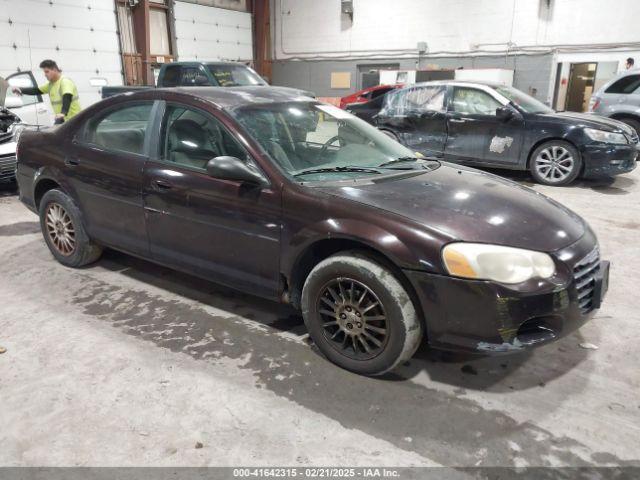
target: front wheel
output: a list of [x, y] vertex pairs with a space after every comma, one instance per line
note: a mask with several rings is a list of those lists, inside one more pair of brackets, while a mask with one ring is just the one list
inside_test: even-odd
[[382, 375], [413, 356], [422, 338], [422, 325], [409, 294], [392, 272], [370, 258], [357, 252], [344, 252], [332, 256], [322, 261], [311, 271], [304, 285], [302, 295], [302, 307], [304, 320], [310, 335], [320, 351], [331, 361], [347, 370], [366, 375]]
[[544, 143], [537, 147], [531, 155], [530, 166], [530, 171], [532, 175], [537, 182], [545, 185], [556, 186], [566, 185], [574, 181], [578, 176], [581, 170], [582, 162], [579, 153], [575, 147], [566, 141], [558, 140], [553, 140]]
[[102, 248], [91, 241], [85, 231], [80, 219], [80, 211], [71, 198], [60, 190], [54, 189], [46, 192], [40, 203], [39, 211], [41, 228], [45, 241], [51, 252], [58, 261], [64, 265], [71, 267], [79, 267], [96, 261], [102, 253]]

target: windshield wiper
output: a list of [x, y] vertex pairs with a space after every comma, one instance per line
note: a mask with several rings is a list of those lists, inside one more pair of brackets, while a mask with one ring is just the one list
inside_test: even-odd
[[362, 167], [340, 166], [335, 167], [313, 168], [303, 170], [294, 174], [295, 177], [310, 174], [320, 173], [343, 172], [356, 172], [369, 173], [380, 174], [381, 172], [373, 168]]
[[[430, 160], [430, 159], [418, 157], [404, 156], [406, 157], [399, 157], [395, 159], [381, 164], [379, 167], [383, 167], [399, 163], [408, 162], [412, 162], [425, 161]], [[436, 160], [431, 160], [434, 161]]]

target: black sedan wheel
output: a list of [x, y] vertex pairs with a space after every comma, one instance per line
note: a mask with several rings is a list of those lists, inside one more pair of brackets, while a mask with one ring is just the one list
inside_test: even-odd
[[303, 314], [309, 333], [320, 351], [332, 361], [342, 367], [360, 374], [379, 375], [389, 371], [412, 356], [417, 348], [422, 337], [422, 326], [409, 295], [393, 273], [373, 260], [357, 252], [345, 252], [333, 256], [319, 263], [309, 275], [304, 285], [302, 299]]
[[530, 170], [532, 175], [537, 182], [542, 184], [554, 186], [566, 185], [574, 181], [578, 176], [581, 170], [582, 165], [580, 155], [576, 148], [567, 142], [558, 140], [542, 143], [532, 154], [530, 162]]
[[73, 200], [60, 190], [54, 189], [46, 192], [41, 201], [39, 209], [41, 229], [46, 243], [54, 256], [60, 263], [72, 267], [79, 267], [95, 261], [100, 257], [103, 250], [89, 239], [80, 220], [80, 212]]

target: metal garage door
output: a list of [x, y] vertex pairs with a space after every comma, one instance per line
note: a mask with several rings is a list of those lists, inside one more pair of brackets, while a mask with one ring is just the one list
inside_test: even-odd
[[79, 92], [81, 104], [85, 107], [100, 99], [100, 86], [91, 86], [90, 79], [105, 79], [109, 85], [122, 85], [121, 64], [113, 0], [0, 0], [0, 7], [2, 27], [0, 27], [0, 76], [6, 76], [19, 70], [33, 70], [40, 85], [46, 81], [38, 66], [41, 60], [49, 58], [55, 60], [66, 75], [75, 81]]
[[192, 60], [216, 60], [251, 61], [253, 56], [252, 41], [252, 28], [251, 15], [248, 13], [177, 1], [174, 6], [175, 16], [175, 27], [179, 60], [183, 61]]

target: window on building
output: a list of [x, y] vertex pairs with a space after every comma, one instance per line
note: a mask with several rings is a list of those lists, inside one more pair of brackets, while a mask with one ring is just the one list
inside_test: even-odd
[[154, 56], [171, 55], [171, 49], [170, 45], [168, 24], [167, 17], [167, 11], [162, 8], [151, 8], [150, 11], [149, 21], [150, 29], [150, 45], [151, 55]]

